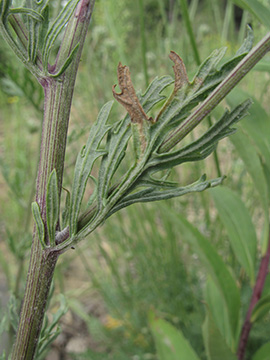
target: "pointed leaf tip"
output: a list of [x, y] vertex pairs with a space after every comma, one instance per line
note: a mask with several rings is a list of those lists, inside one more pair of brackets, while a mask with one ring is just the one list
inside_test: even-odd
[[118, 66], [117, 72], [118, 78], [118, 82], [121, 92], [117, 93], [115, 90], [116, 85], [114, 85], [112, 89], [113, 95], [118, 102], [126, 109], [130, 116], [132, 122], [142, 124], [144, 120], [149, 121], [153, 120], [147, 116], [140, 103], [131, 80], [129, 68], [120, 62]]
[[189, 84], [189, 80], [187, 75], [186, 68], [182, 59], [178, 54], [173, 51], [171, 51], [169, 57], [174, 63], [174, 64], [173, 68], [175, 76], [175, 81], [174, 92], [176, 92], [186, 84]]
[[36, 226], [37, 231], [39, 239], [43, 249], [47, 247], [47, 246], [45, 242], [45, 229], [43, 221], [41, 215], [39, 206], [37, 202], [33, 202], [32, 205], [32, 212]]

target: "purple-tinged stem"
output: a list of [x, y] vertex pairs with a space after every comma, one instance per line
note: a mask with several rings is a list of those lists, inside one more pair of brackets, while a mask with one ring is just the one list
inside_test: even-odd
[[269, 237], [268, 247], [266, 252], [264, 256], [262, 257], [256, 281], [248, 310], [246, 316], [244, 324], [242, 328], [238, 349], [237, 354], [239, 360], [243, 360], [244, 358], [246, 348], [250, 331], [252, 326], [251, 319], [252, 312], [254, 307], [261, 297], [261, 296], [265, 282], [266, 276], [267, 276], [270, 257], [270, 232]]
[[[58, 188], [59, 198], [61, 192], [66, 142], [70, 111], [76, 75], [85, 38], [94, 4], [94, 0], [81, 0], [78, 4], [76, 9], [67, 26], [62, 42], [57, 59], [60, 61], [55, 64], [56, 69], [61, 67], [66, 57], [79, 42], [79, 47], [75, 57], [69, 66], [59, 78], [54, 78], [50, 76], [40, 78], [40, 82], [44, 89], [45, 98], [44, 105], [44, 114], [42, 130], [39, 167], [38, 170], [36, 192], [36, 200], [39, 206], [43, 222], [46, 230], [46, 196], [48, 180], [53, 169], [57, 170]], [[43, 249], [39, 240], [36, 229], [34, 228], [30, 261], [23, 304], [12, 354], [12, 360], [32, 360], [35, 356], [48, 298], [50, 288], [57, 260], [61, 252], [50, 248]], [[49, 245], [47, 233], [45, 231], [45, 243]]]

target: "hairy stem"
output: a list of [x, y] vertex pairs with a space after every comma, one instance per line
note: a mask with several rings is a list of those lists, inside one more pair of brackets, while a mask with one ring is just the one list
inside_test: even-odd
[[[42, 219], [46, 228], [46, 196], [48, 180], [53, 168], [57, 173], [59, 197], [61, 192], [67, 131], [68, 127], [70, 110], [77, 70], [79, 65], [80, 57], [94, 3], [94, 0], [81, 0], [67, 26], [57, 58], [56, 62], [52, 69], [58, 70], [62, 63], [75, 46], [79, 43], [79, 48], [73, 61], [60, 78], [53, 78], [49, 76], [40, 78], [40, 81], [44, 89], [45, 98], [44, 107], [44, 113], [40, 152], [40, 158], [37, 178], [36, 195], [36, 200], [39, 205]], [[48, 297], [56, 263], [61, 252], [55, 251], [51, 248], [43, 249], [40, 243], [36, 229], [34, 227], [32, 248], [25, 292], [17, 333], [12, 355], [12, 360], [30, 360], [34, 358], [45, 312]], [[49, 244], [48, 236], [45, 233], [45, 243]]]
[[250, 321], [252, 313], [254, 307], [261, 297], [261, 296], [265, 282], [266, 277], [268, 273], [268, 269], [270, 257], [270, 232], [269, 237], [268, 246], [266, 254], [262, 257], [257, 277], [250, 303], [246, 316], [244, 324], [242, 328], [238, 349], [237, 354], [239, 360], [243, 360], [244, 358], [246, 348], [248, 340], [249, 335], [252, 325], [251, 321]]

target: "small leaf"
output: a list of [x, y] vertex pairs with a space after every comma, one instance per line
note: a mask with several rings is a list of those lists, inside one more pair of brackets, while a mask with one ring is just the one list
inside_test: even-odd
[[45, 242], [45, 230], [44, 225], [40, 212], [39, 206], [37, 202], [33, 202], [32, 205], [32, 211], [36, 226], [36, 227], [38, 234], [39, 239], [43, 249], [47, 247], [46, 243]]
[[50, 77], [55, 78], [56, 78], [62, 75], [71, 63], [76, 55], [79, 49], [79, 47], [80, 43], [78, 43], [71, 52], [70, 54], [63, 65], [62, 66], [56, 73], [50, 73]]
[[56, 171], [54, 168], [51, 173], [48, 181], [46, 197], [46, 209], [47, 227], [50, 244], [52, 248], [55, 244], [55, 233], [57, 224], [59, 220], [59, 205], [58, 184]]
[[69, 225], [70, 211], [70, 193], [67, 189], [63, 188], [63, 189], [66, 193], [66, 197], [64, 209], [62, 213], [62, 228], [64, 228]]
[[219, 216], [227, 231], [234, 254], [241, 265], [245, 270], [250, 279], [252, 285], [254, 285], [255, 279], [256, 250], [257, 246], [256, 232], [250, 216], [244, 204], [239, 196], [224, 186], [217, 189], [214, 189], [210, 192], [214, 200]]
[[90, 130], [89, 136], [85, 147], [83, 147], [77, 158], [75, 167], [71, 198], [70, 227], [70, 234], [76, 234], [77, 228], [77, 223], [81, 205], [86, 186], [88, 180], [93, 166], [95, 161], [101, 156], [106, 155], [107, 151], [103, 149], [99, 149], [100, 144], [104, 137], [112, 126], [106, 124], [113, 104], [112, 101], [104, 105], [100, 111], [99, 115], [97, 120]]
[[156, 318], [154, 314], [150, 314], [150, 327], [154, 338], [158, 356], [159, 360], [199, 360], [199, 358], [189, 343], [185, 338], [182, 333], [169, 323], [162, 319]]
[[270, 311], [270, 294], [264, 296], [257, 302], [252, 311], [251, 319], [250, 319], [252, 323], [259, 321]]
[[49, 25], [49, 7], [48, 5], [44, 7], [42, 11], [42, 15], [44, 19], [40, 26], [39, 35], [39, 49], [41, 52], [44, 45], [45, 38], [48, 31]]
[[10, 15], [11, 14], [16, 14], [21, 13], [19, 14], [24, 14], [31, 17], [32, 18], [36, 21], [41, 22], [44, 20], [43, 16], [36, 11], [32, 9], [28, 8], [13, 8], [9, 10]]
[[[143, 190], [140, 190], [129, 195], [124, 196], [109, 213], [108, 217], [112, 215], [114, 212], [118, 211], [123, 208], [138, 202], [147, 202], [164, 200], [176, 197], [179, 197], [189, 193], [196, 192], [200, 192], [210, 187], [213, 187], [221, 184], [224, 178], [219, 178], [212, 180], [206, 181], [203, 175], [198, 181], [194, 183], [184, 187], [172, 187], [170, 182], [170, 186], [166, 186], [166, 182], [160, 181], [160, 183], [156, 182], [154, 185], [154, 182], [149, 182], [153, 185]], [[144, 184], [144, 180], [142, 178], [142, 183], [139, 183], [138, 186], [147, 184], [147, 180]]]

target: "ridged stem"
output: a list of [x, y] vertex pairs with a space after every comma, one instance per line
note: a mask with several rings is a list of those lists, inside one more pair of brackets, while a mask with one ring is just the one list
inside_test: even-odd
[[[79, 65], [80, 57], [94, 3], [94, 0], [81, 0], [76, 9], [67, 26], [57, 58], [55, 65], [51, 68], [57, 71], [75, 46], [79, 43], [79, 47], [76, 56], [73, 61], [65, 71], [59, 78], [54, 78], [50, 76], [40, 78], [40, 82], [44, 89], [45, 100], [44, 103], [44, 114], [41, 140], [40, 157], [37, 179], [36, 192], [36, 201], [39, 206], [43, 222], [46, 230], [46, 196], [48, 180], [53, 169], [55, 169], [57, 174], [59, 198], [61, 192], [67, 134], [70, 110], [77, 70]], [[15, 342], [12, 355], [12, 360], [30, 360], [34, 359], [45, 312], [50, 288], [56, 263], [61, 252], [49, 248], [43, 249], [39, 240], [36, 229], [34, 228], [30, 261], [24, 298]], [[50, 244], [46, 234], [45, 234], [45, 243]]]

